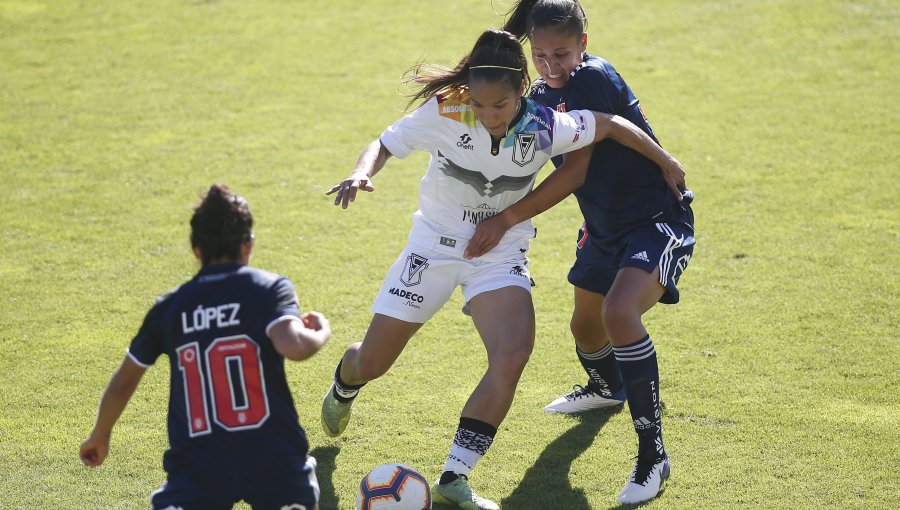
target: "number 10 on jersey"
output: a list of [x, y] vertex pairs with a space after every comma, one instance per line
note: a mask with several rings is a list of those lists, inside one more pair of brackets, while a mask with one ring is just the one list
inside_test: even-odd
[[[259, 428], [269, 417], [269, 409], [265, 388], [265, 383], [258, 344], [245, 335], [215, 339], [201, 356], [199, 342], [192, 342], [177, 348], [178, 367], [182, 374], [190, 438], [212, 433], [209, 408], [212, 403], [212, 421], [227, 431], [236, 431]], [[212, 396], [210, 401], [207, 394]]]

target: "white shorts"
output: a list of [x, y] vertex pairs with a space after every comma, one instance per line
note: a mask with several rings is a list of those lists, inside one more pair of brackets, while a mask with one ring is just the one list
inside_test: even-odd
[[425, 323], [449, 300], [456, 287], [460, 286], [466, 302], [481, 293], [516, 285], [531, 291], [532, 284], [527, 265], [527, 239], [519, 250], [495, 261], [467, 260], [462, 257], [464, 243], [439, 236], [423, 236], [411, 240], [390, 269], [370, 311], [408, 322]]

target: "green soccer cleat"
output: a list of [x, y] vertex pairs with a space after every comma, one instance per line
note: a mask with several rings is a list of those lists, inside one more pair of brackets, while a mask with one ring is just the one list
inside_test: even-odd
[[325, 433], [330, 437], [336, 437], [341, 435], [348, 425], [351, 417], [352, 408], [352, 401], [346, 403], [338, 401], [334, 395], [334, 382], [326, 394], [322, 402], [321, 421], [322, 427]]
[[445, 484], [440, 484], [438, 480], [432, 487], [432, 500], [436, 503], [454, 505], [464, 510], [500, 510], [500, 507], [495, 503], [479, 496], [473, 492], [468, 482], [468, 478], [464, 475], [458, 475], [458, 478], [452, 482]]

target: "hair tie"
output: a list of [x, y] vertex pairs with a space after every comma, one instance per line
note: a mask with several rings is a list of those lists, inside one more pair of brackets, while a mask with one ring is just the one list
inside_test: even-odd
[[471, 66], [470, 69], [483, 69], [487, 68], [508, 70], [513, 71], [520, 72], [523, 70], [520, 68], [516, 68], [504, 66], [492, 65], [481, 65], [479, 66]]

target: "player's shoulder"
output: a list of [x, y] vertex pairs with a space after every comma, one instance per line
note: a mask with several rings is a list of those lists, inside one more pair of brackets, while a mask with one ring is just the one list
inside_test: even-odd
[[586, 55], [585, 60], [573, 69], [570, 76], [570, 80], [576, 81], [584, 81], [607, 80], [612, 76], [617, 74], [615, 68], [606, 60], [600, 57], [591, 55]]
[[281, 284], [290, 284], [290, 280], [286, 276], [273, 272], [250, 266], [245, 265], [238, 270], [237, 274], [255, 285], [266, 288]]

